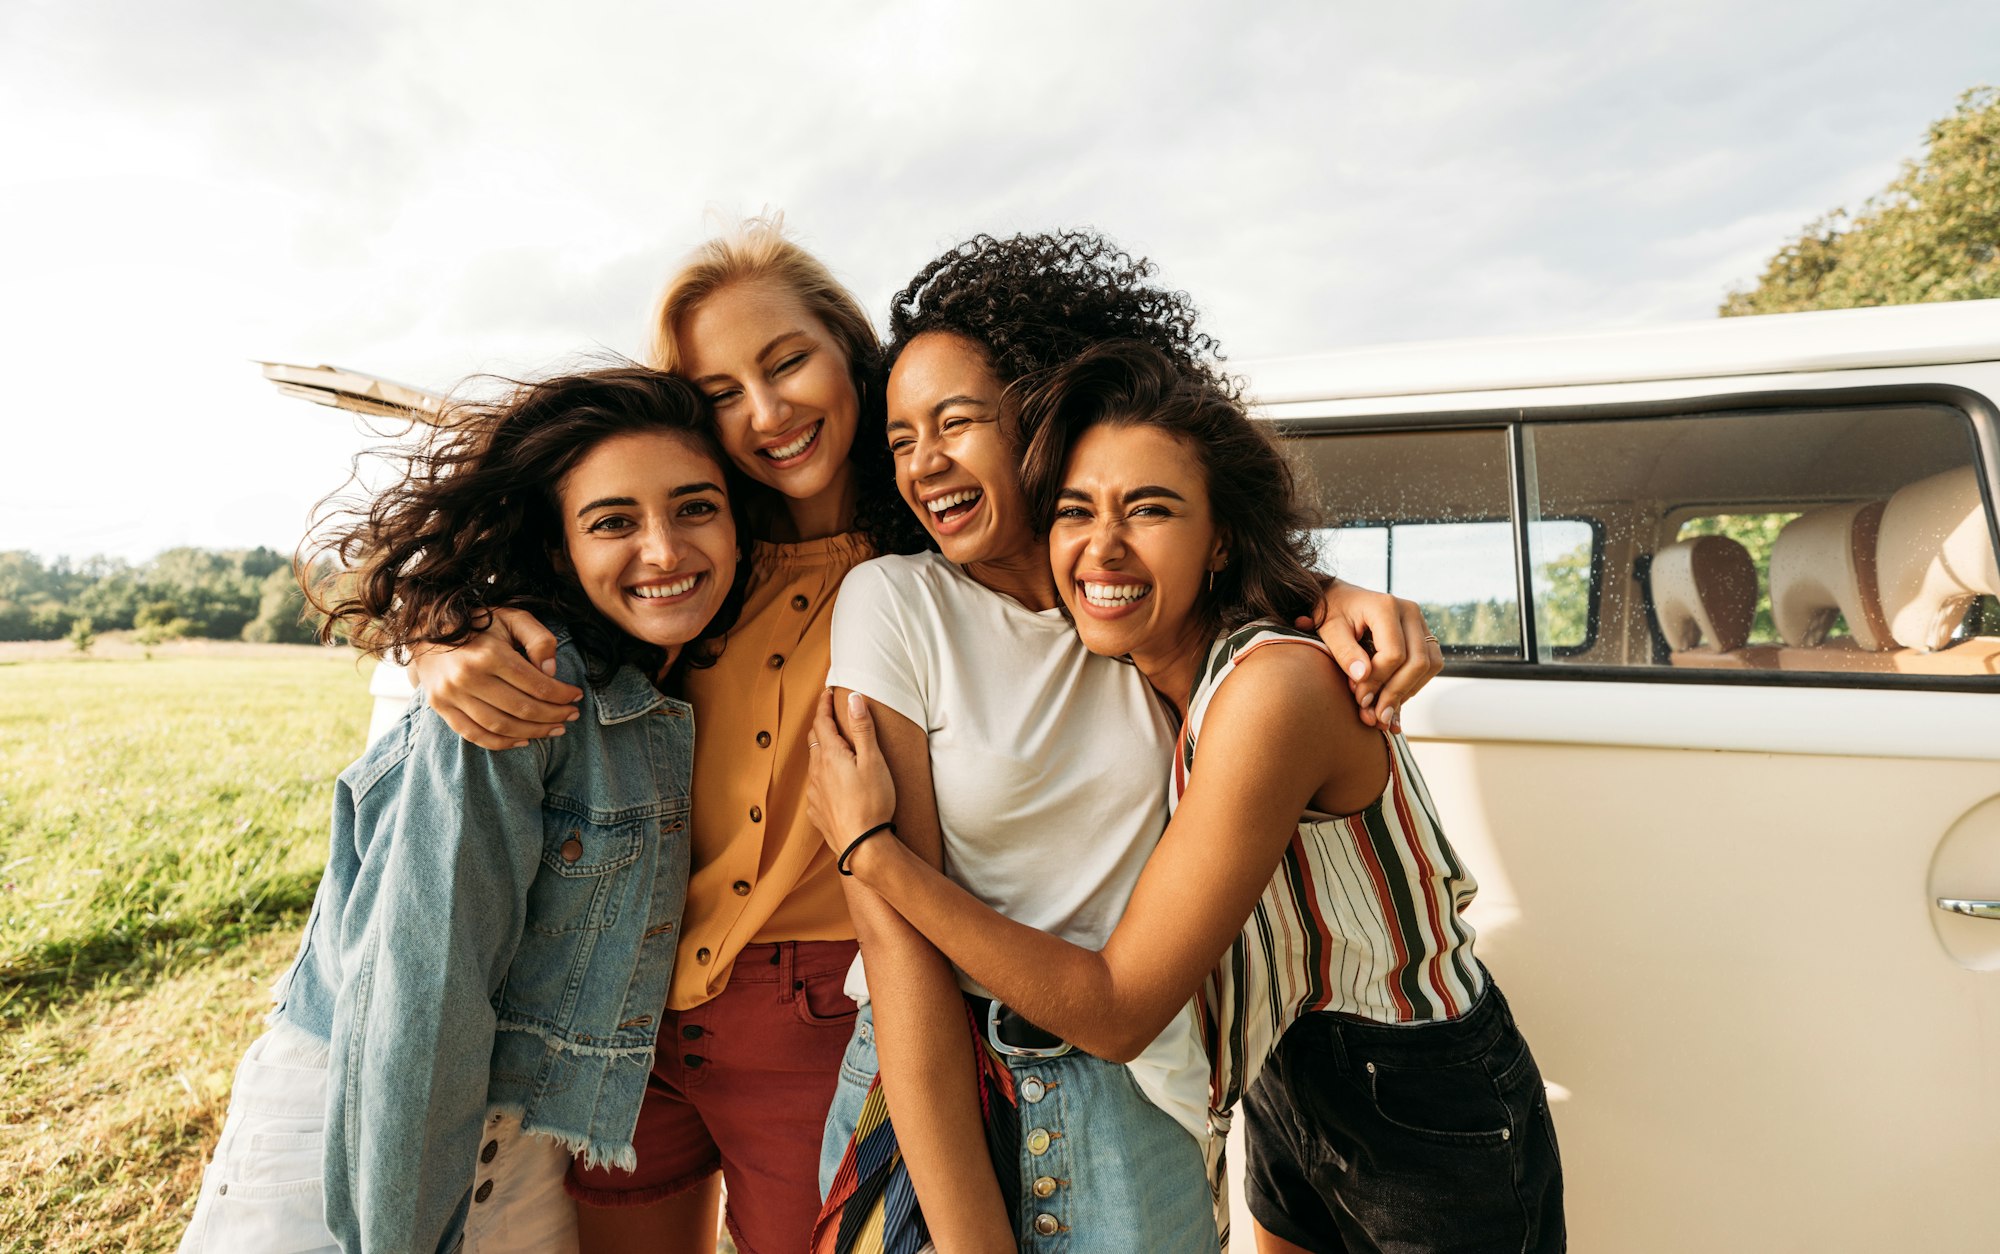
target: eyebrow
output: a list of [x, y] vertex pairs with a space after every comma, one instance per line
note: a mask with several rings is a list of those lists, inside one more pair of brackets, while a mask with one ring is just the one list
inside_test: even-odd
[[987, 401], [979, 397], [963, 394], [956, 394], [942, 399], [935, 403], [928, 412], [934, 418], [940, 415], [947, 409], [956, 405], [969, 405], [983, 407], [987, 406]]
[[[576, 510], [576, 516], [581, 517], [596, 509], [614, 507], [634, 507], [639, 503], [634, 497], [606, 497], [593, 500]], [[669, 491], [669, 500], [705, 492], [723, 493], [723, 489], [713, 482], [703, 481], [675, 487]]]
[[[1158, 485], [1145, 485], [1128, 490], [1123, 495], [1123, 501], [1127, 503], [1150, 498], [1164, 498], [1185, 503], [1186, 498], [1172, 489]], [[1065, 487], [1058, 490], [1058, 499], [1088, 502], [1092, 499], [1091, 494], [1076, 488]]]
[[[763, 346], [755, 356], [755, 360], [761, 362], [780, 344], [791, 338], [806, 335], [802, 328], [785, 331], [774, 337]], [[724, 373], [704, 375], [691, 381], [697, 386], [720, 381], [726, 381], [731, 377]]]

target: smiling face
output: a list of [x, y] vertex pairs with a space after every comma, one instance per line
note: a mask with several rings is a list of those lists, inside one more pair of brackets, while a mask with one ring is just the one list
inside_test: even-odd
[[1202, 466], [1184, 440], [1154, 426], [1099, 424], [1084, 432], [1070, 449], [1049, 537], [1050, 558], [1058, 591], [1087, 647], [1096, 654], [1132, 657], [1148, 675], [1164, 672], [1178, 654], [1207, 644], [1207, 628], [1198, 607], [1210, 573], [1226, 563], [1226, 546], [1212, 518]]
[[570, 568], [593, 607], [629, 636], [668, 649], [670, 664], [679, 647], [698, 635], [721, 606], [733, 582], [738, 559], [735, 525], [728, 507], [721, 466], [693, 439], [678, 433], [661, 431], [612, 435], [594, 446], [559, 482], [558, 499]]
[[859, 408], [847, 352], [795, 294], [773, 281], [748, 280], [727, 285], [707, 297], [687, 316], [677, 332], [684, 373], [712, 402], [725, 453], [749, 476], [795, 501], [813, 500], [845, 486]]
[[931, 332], [913, 339], [898, 358], [887, 387], [888, 438], [899, 492], [938, 543], [945, 558], [960, 565], [1011, 561], [1035, 550], [1009, 416], [1003, 413], [1001, 384], [978, 346], [953, 333]]

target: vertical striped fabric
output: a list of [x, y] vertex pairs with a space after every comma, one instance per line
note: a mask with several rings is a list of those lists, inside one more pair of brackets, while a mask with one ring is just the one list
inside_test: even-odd
[[[855, 1127], [816, 1221], [808, 1249], [810, 1254], [931, 1254], [933, 1246], [902, 1156], [878, 1073], [871, 1082]], [[985, 1137], [984, 1149], [992, 1163], [1002, 1196], [1012, 1209], [1020, 1195], [1018, 1097], [1007, 1062], [986, 1042], [981, 1025], [968, 1006], [967, 1017], [974, 1044], [976, 1078]]]
[[[1211, 1060], [1211, 1127], [1218, 1134], [1226, 1131], [1231, 1111], [1291, 1022], [1311, 1011], [1336, 1011], [1394, 1024], [1452, 1019], [1469, 1011], [1485, 986], [1482, 971], [1472, 959], [1473, 930], [1462, 914], [1478, 887], [1445, 838], [1407, 743], [1399, 736], [1388, 737], [1392, 768], [1385, 792], [1365, 811], [1342, 818], [1306, 813], [1252, 916], [1203, 986], [1198, 1007], [1205, 1045]], [[1215, 642], [1195, 685], [1174, 767], [1172, 802], [1177, 806], [1193, 771], [1203, 716], [1211, 699], [1246, 655], [1269, 644], [1287, 643], [1325, 649], [1316, 637], [1262, 621], [1226, 633]]]

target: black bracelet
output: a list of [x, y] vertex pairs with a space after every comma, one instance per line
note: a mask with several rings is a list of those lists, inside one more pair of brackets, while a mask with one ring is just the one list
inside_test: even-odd
[[848, 863], [855, 850], [865, 841], [884, 831], [895, 831], [893, 822], [883, 822], [867, 830], [850, 842], [839, 856], [836, 864], [838, 872], [843, 876], [852, 876], [853, 872], [848, 869]]

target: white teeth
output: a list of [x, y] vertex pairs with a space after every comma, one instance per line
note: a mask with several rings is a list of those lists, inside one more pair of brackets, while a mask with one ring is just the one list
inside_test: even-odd
[[815, 439], [822, 423], [814, 423], [794, 440], [784, 445], [761, 450], [765, 455], [774, 460], [786, 460], [803, 452]]
[[691, 575], [669, 584], [635, 587], [630, 589], [632, 594], [643, 599], [654, 599], [678, 596], [691, 590], [699, 580], [700, 575]]
[[927, 509], [935, 515], [941, 515], [948, 510], [958, 505], [978, 500], [984, 495], [980, 489], [965, 489], [942, 496], [925, 503]]
[[1081, 585], [1086, 600], [1091, 604], [1103, 607], [1114, 607], [1132, 603], [1150, 594], [1153, 586], [1145, 584], [1108, 584], [1087, 582]]

